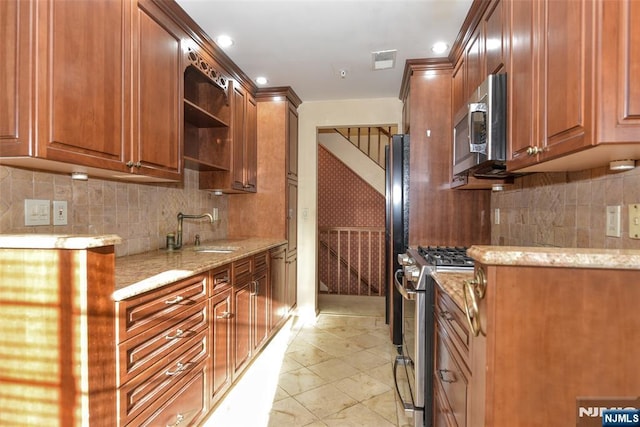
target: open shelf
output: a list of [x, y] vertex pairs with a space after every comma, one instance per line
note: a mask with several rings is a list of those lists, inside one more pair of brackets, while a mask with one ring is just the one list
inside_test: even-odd
[[199, 128], [220, 127], [227, 127], [230, 125], [221, 119], [210, 113], [187, 99], [184, 99], [184, 120], [189, 123], [190, 123]]

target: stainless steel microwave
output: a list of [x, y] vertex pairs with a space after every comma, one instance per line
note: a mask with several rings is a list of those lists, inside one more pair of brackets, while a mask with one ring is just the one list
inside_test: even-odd
[[485, 81], [474, 91], [463, 111], [457, 113], [453, 133], [453, 175], [468, 174], [478, 177], [495, 177], [506, 176], [506, 120], [507, 116], [506, 99], [506, 74], [490, 74]]

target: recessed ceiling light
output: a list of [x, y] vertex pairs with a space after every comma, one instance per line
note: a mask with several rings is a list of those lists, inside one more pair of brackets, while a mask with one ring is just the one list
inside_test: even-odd
[[216, 38], [216, 42], [221, 48], [225, 48], [230, 46], [233, 45], [234, 41], [233, 40], [230, 36], [226, 35], [221, 35]]
[[431, 49], [433, 52], [438, 54], [443, 53], [447, 51], [449, 47], [447, 43], [443, 42], [438, 42], [434, 44]]
[[266, 77], [260, 76], [256, 78], [256, 83], [260, 85], [264, 85], [268, 83], [268, 79]]

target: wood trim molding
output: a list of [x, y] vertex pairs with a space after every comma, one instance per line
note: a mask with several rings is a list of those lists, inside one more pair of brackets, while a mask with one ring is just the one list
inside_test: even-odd
[[425, 58], [423, 59], [409, 59], [405, 61], [405, 66], [399, 97], [400, 101], [404, 101], [409, 91], [409, 80], [413, 73], [417, 71], [438, 70], [444, 70], [453, 69], [454, 64], [449, 61], [448, 58]]
[[278, 96], [286, 97], [288, 101], [292, 103], [297, 109], [302, 102], [302, 101], [291, 87], [287, 86], [282, 87], [275, 87], [258, 89], [255, 94], [256, 101], [271, 101], [273, 97]]

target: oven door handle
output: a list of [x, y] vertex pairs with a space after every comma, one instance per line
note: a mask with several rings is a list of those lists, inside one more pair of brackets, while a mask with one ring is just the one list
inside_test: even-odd
[[417, 293], [413, 290], [409, 290], [405, 288], [399, 279], [398, 275], [403, 273], [403, 269], [398, 269], [394, 274], [394, 280], [396, 288], [405, 299], [410, 300], [414, 300]]
[[405, 373], [408, 377], [406, 370], [406, 365], [412, 365], [413, 361], [409, 358], [401, 355], [397, 355], [394, 361], [393, 368], [393, 374], [396, 392], [399, 399], [402, 402], [405, 413], [413, 413], [417, 409], [413, 401], [413, 393], [407, 379], [407, 384], [409, 387], [409, 393], [411, 397], [411, 401], [409, 402], [404, 400], [400, 392], [397, 378], [398, 366], [401, 365], [405, 367]]

